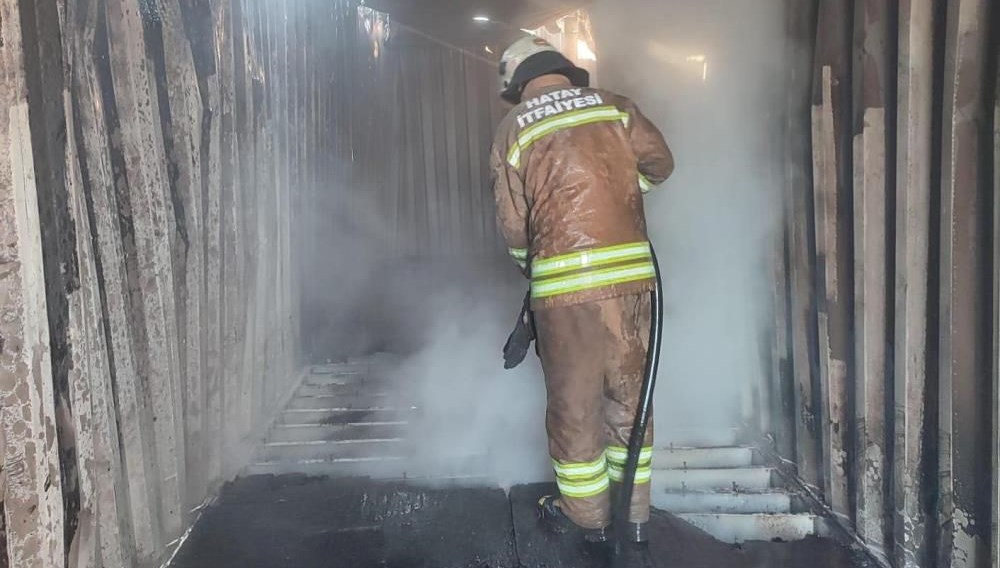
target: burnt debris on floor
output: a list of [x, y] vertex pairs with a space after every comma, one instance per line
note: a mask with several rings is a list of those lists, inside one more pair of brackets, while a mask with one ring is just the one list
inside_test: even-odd
[[[171, 566], [175, 568], [311, 568], [610, 568], [607, 558], [585, 552], [572, 543], [545, 534], [536, 523], [535, 504], [539, 496], [555, 491], [550, 484], [519, 485], [506, 494], [502, 489], [453, 487], [425, 488], [400, 482], [380, 482], [289, 475], [245, 477], [227, 486], [216, 504], [207, 510]], [[866, 568], [863, 558], [833, 542], [812, 538], [793, 543], [746, 543], [740, 547], [724, 544], [669, 514], [655, 511], [650, 552], [655, 567], [726, 568], [759, 567]]]

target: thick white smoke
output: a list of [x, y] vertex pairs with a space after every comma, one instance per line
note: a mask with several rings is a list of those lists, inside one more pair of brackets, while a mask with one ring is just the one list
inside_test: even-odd
[[411, 431], [415, 452], [419, 458], [415, 474], [453, 475], [467, 473], [482, 475], [503, 486], [545, 479], [551, 475], [545, 436], [545, 392], [540, 366], [533, 352], [516, 370], [506, 371], [502, 368], [501, 348], [516, 318], [520, 302], [519, 289], [481, 282], [462, 290], [446, 286], [430, 299], [435, 315], [427, 329], [428, 344], [421, 351], [403, 361], [398, 372], [405, 400], [414, 401], [420, 410], [420, 417]]
[[[779, 174], [785, 46], [781, 0], [597, 0], [590, 11], [597, 36], [601, 86], [633, 98], [666, 135], [674, 151], [678, 167], [673, 179], [646, 200], [648, 224], [660, 257], [666, 285], [666, 322], [656, 421], [663, 440], [667, 429], [737, 426], [747, 417], [747, 402], [763, 371], [762, 333], [771, 326], [769, 256], [781, 215]], [[321, 275], [317, 287], [329, 286], [329, 302], [344, 319], [328, 321], [327, 332], [351, 353], [391, 348], [402, 356], [393, 374], [400, 391], [398, 403], [419, 407], [420, 417], [412, 428], [413, 454], [421, 457], [413, 476], [483, 473], [504, 485], [550, 477], [544, 428], [545, 394], [541, 371], [533, 353], [517, 371], [503, 371], [500, 349], [515, 319], [526, 284], [511, 264], [498, 278], [495, 267], [461, 258], [414, 259], [416, 264], [401, 269], [398, 259], [374, 266], [366, 256], [384, 256], [388, 246], [379, 216], [355, 213], [335, 224], [336, 239], [351, 242], [353, 253], [337, 257], [359, 277], [343, 282], [338, 261]], [[364, 314], [355, 321], [347, 317], [354, 312]]]
[[598, 0], [591, 13], [597, 35], [601, 86], [630, 97], [664, 132], [677, 158], [677, 172], [663, 187], [646, 199], [647, 219], [664, 275], [666, 319], [657, 406], [659, 429], [739, 426], [749, 409], [747, 404], [762, 372], [762, 332], [771, 325], [769, 257], [781, 217], [780, 154], [785, 52], [783, 2], [776, 0]]

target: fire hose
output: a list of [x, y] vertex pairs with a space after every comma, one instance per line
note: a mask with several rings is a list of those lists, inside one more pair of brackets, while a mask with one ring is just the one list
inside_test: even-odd
[[650, 330], [644, 377], [641, 388], [639, 402], [630, 437], [623, 481], [612, 511], [614, 520], [613, 525], [618, 528], [616, 533], [618, 551], [628, 535], [621, 528], [627, 526], [635, 484], [635, 480], [643, 444], [650, 419], [661, 350], [663, 310], [663, 289], [660, 270], [655, 251], [651, 248], [651, 259], [655, 269], [656, 281], [654, 289], [651, 293], [651, 307]]

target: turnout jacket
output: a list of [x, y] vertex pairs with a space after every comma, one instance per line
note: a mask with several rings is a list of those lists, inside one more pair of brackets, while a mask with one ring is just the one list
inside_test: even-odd
[[500, 124], [490, 155], [498, 222], [512, 257], [531, 281], [532, 308], [536, 310], [591, 302], [653, 290], [655, 276], [646, 229], [642, 195], [668, 178], [674, 167], [673, 157], [660, 131], [627, 98], [599, 89], [559, 86], [534, 92], [513, 109]]

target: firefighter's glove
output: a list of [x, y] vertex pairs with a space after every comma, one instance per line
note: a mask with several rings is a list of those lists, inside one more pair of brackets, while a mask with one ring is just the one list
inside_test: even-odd
[[530, 308], [530, 291], [526, 298], [514, 329], [508, 338], [503, 350], [504, 364], [505, 369], [513, 369], [523, 362], [532, 343], [535, 339], [535, 333], [534, 324]]

